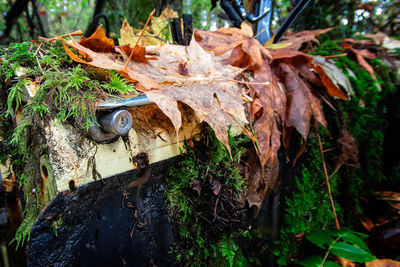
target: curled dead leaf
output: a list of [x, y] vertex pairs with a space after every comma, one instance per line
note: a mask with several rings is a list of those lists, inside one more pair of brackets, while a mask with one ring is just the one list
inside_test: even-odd
[[105, 29], [100, 25], [96, 30], [89, 38], [84, 37], [83, 36], [79, 42], [79, 44], [95, 52], [112, 52], [114, 49], [114, 43], [113, 39], [107, 37], [105, 33]]

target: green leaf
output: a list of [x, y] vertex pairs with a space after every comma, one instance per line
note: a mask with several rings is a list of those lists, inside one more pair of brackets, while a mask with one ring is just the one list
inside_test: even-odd
[[345, 232], [340, 235], [344, 241], [348, 242], [349, 243], [357, 246], [358, 247], [366, 250], [369, 251], [369, 249], [367, 245], [362, 239], [350, 232]]
[[323, 266], [324, 267], [340, 267], [342, 266], [332, 261], [326, 261]]
[[324, 246], [324, 244], [328, 244], [329, 245], [333, 243], [333, 239], [326, 231], [318, 230], [316, 231], [315, 231], [306, 236], [307, 239], [314, 244], [322, 248], [326, 248]]
[[319, 267], [320, 265], [323, 261], [322, 257], [315, 255], [304, 258], [304, 259], [301, 260], [296, 262], [297, 264], [308, 267]]
[[330, 252], [337, 256], [353, 261], [360, 262], [368, 262], [373, 260], [376, 259], [372, 254], [365, 250], [351, 245], [347, 243], [343, 242], [338, 242], [333, 245], [333, 246]]
[[358, 236], [362, 239], [365, 239], [369, 237], [369, 235], [362, 233], [356, 231], [350, 230], [352, 233]]

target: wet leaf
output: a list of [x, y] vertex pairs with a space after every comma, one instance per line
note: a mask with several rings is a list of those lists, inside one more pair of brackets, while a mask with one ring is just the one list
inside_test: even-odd
[[[318, 86], [318, 81], [308, 73], [308, 74], [304, 72], [308, 69], [303, 67], [305, 66], [311, 68], [316, 72], [319, 76], [320, 81], [326, 89], [329, 95], [338, 97], [344, 100], [348, 99], [347, 98], [338, 85], [340, 85], [349, 90], [350, 94], [354, 92], [349, 81], [348, 80], [335, 65], [330, 63], [325, 59], [321, 57], [315, 57], [311, 56], [299, 51], [282, 49], [283, 50], [278, 50], [273, 53], [273, 62], [278, 62], [283, 61], [288, 62], [294, 65], [298, 68], [304, 78]], [[309, 64], [306, 65], [305, 61], [308, 61]]]
[[254, 148], [248, 150], [248, 158], [242, 172], [243, 176], [246, 181], [247, 190], [247, 194], [245, 199], [248, 203], [249, 207], [256, 207], [256, 216], [262, 205], [263, 201], [266, 194], [271, 193], [275, 185], [276, 181], [279, 171], [279, 165], [278, 161], [269, 161], [266, 165], [264, 171], [262, 171], [256, 151], [255, 152]]
[[[129, 46], [115, 47], [115, 53], [97, 53], [71, 40], [68, 45], [87, 56], [84, 59], [75, 54], [65, 45], [65, 49], [72, 59], [78, 62], [106, 69], [114, 69], [118, 71], [129, 80], [136, 83], [137, 90], [144, 92], [151, 101], [155, 103], [170, 120], [178, 133], [182, 123], [181, 114], [176, 101], [184, 103], [193, 109], [199, 123], [204, 121], [208, 123], [214, 131], [218, 139], [229, 149], [228, 125], [242, 126], [247, 122], [238, 87], [233, 79], [243, 70], [222, 64], [224, 57], [216, 57], [202, 49], [194, 39], [188, 47], [172, 45], [155, 46], [154, 50], [159, 56], [153, 60], [146, 63], [144, 59], [145, 48], [139, 47], [141, 57], [129, 62], [126, 68], [124, 66], [130, 53]], [[188, 62], [183, 67], [182, 62]]]
[[273, 75], [269, 64], [268, 63], [271, 59], [271, 53], [265, 48], [253, 37], [253, 33], [251, 28], [247, 23], [242, 23], [241, 28], [221, 28], [214, 32], [210, 32], [195, 30], [194, 35], [204, 49], [212, 51], [217, 55], [222, 55], [227, 56], [223, 63], [244, 68], [254, 73], [254, 79], [251, 87], [254, 92], [256, 97], [252, 103], [252, 116], [255, 120], [254, 127], [258, 141], [260, 161], [262, 168], [270, 161], [273, 166], [273, 161], [277, 160], [276, 153], [280, 146], [280, 133], [278, 129], [275, 114], [284, 119], [284, 108], [286, 101], [285, 96]]

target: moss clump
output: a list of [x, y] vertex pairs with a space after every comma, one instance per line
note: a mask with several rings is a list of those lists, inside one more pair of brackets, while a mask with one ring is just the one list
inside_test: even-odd
[[[304, 235], [316, 230], [325, 229], [332, 229], [334, 226], [334, 219], [327, 189], [324, 183], [325, 180], [319, 146], [315, 137], [308, 141], [308, 150], [305, 155], [306, 159], [302, 162], [301, 173], [296, 179], [292, 195], [286, 198], [285, 204], [286, 208], [283, 217], [283, 224], [281, 228], [279, 238], [276, 244], [277, 247], [274, 252], [277, 257], [277, 264], [285, 266], [296, 261], [304, 250], [302, 243]], [[340, 177], [336, 175], [330, 179], [331, 192], [335, 198], [338, 194], [338, 187], [337, 182]], [[339, 217], [342, 212], [340, 207], [336, 204], [336, 211]], [[328, 138], [325, 138], [325, 146]]]
[[246, 191], [245, 182], [240, 175], [239, 163], [241, 155], [246, 151], [242, 144], [249, 143], [249, 139], [230, 137], [230, 144], [234, 161], [231, 161], [230, 154], [226, 148], [208, 127], [199, 139], [186, 144], [186, 152], [182, 155], [183, 159], [175, 167], [171, 168], [167, 182], [166, 199], [170, 216], [174, 221], [176, 231], [175, 236], [175, 246], [172, 250], [179, 264], [195, 266], [205, 266], [209, 264], [216, 266], [228, 266], [249, 264], [249, 259], [244, 258], [242, 253], [236, 242], [240, 232], [245, 229], [245, 214], [241, 204], [242, 193]]
[[[0, 116], [0, 134], [2, 147], [6, 148], [0, 153], [0, 162], [10, 160], [17, 178], [25, 192], [26, 207], [24, 213], [25, 218], [16, 234], [17, 247], [29, 239], [30, 230], [37, 215], [46, 202], [55, 194], [56, 190], [45, 190], [46, 197], [38, 196], [44, 192], [40, 186], [42, 182], [40, 171], [40, 158], [48, 154], [43, 131], [47, 123], [55, 119], [59, 122], [72, 124], [82, 129], [82, 136], [92, 125], [96, 124], [96, 101], [111, 98], [117, 98], [124, 94], [135, 94], [135, 88], [127, 82], [114, 71], [106, 71], [88, 67], [73, 62], [64, 50], [60, 41], [53, 44], [40, 44], [27, 42], [14, 44], [2, 50], [1, 65], [0, 69], [1, 83], [0, 106], [3, 111]], [[29, 97], [25, 87], [28, 86], [35, 91], [34, 97]], [[22, 117], [17, 125], [16, 114], [22, 112]]]
[[[337, 105], [357, 144], [359, 152], [359, 161], [361, 168], [343, 166], [338, 173], [330, 179], [330, 183], [341, 225], [347, 227], [362, 231], [362, 227], [355, 213], [362, 217], [364, 212], [359, 202], [360, 196], [368, 197], [373, 195], [375, 191], [382, 190], [389, 179], [396, 179], [396, 177], [386, 177], [383, 168], [383, 152], [384, 135], [383, 131], [387, 124], [385, 112], [388, 99], [395, 94], [396, 90], [394, 83], [396, 79], [395, 73], [378, 58], [370, 61], [377, 75], [377, 80], [373, 79], [360, 65], [348, 57], [338, 57], [333, 60], [349, 79], [356, 93], [347, 101], [338, 101]], [[302, 237], [306, 233], [321, 229], [332, 229], [334, 221], [326, 190], [322, 185], [324, 181], [321, 160], [318, 147], [314, 140], [310, 140], [309, 149], [305, 156], [305, 161], [302, 166], [301, 175], [296, 179], [293, 195], [286, 200], [286, 209], [284, 215], [284, 224], [281, 230], [275, 253], [278, 257], [278, 264], [285, 265], [307, 255], [307, 249], [303, 246]], [[316, 48], [315, 55], [330, 55], [343, 53], [340, 47], [341, 41], [326, 41]], [[331, 173], [335, 164], [334, 157], [327, 158], [328, 173]], [[331, 129], [337, 123], [337, 119], [327, 117]], [[333, 147], [328, 138], [323, 138], [324, 147]], [[338, 132], [334, 128], [331, 132]], [[310, 254], [315, 254], [311, 250]]]

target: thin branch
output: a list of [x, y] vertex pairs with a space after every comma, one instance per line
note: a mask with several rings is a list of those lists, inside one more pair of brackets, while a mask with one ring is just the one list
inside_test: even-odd
[[151, 18], [155, 12], [155, 9], [153, 9], [149, 16], [149, 17], [139, 37], [133, 49], [132, 50], [132, 51], [124, 67], [125, 71], [133, 55], [136, 48], [137, 47], [140, 40], [149, 22]]
[[317, 131], [317, 136], [318, 138], [321, 155], [322, 160], [323, 164], [324, 173], [326, 181], [328, 192], [330, 199], [331, 204], [334, 216], [336, 227], [337, 231], [338, 230], [340, 229], [340, 225], [338, 220], [336, 212], [332, 194], [329, 181], [329, 178], [325, 161], [324, 157], [322, 144], [320, 136], [320, 135]]

